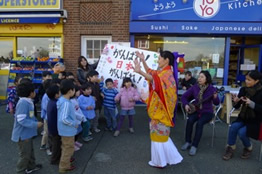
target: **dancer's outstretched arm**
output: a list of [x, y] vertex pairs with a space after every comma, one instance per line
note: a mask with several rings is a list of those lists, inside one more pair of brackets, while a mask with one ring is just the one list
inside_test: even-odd
[[148, 66], [145, 60], [145, 57], [143, 53], [144, 52], [140, 53], [138, 51], [134, 52], [136, 53], [136, 56], [140, 58], [140, 60], [142, 63], [146, 72], [148, 72], [149, 67]]
[[152, 81], [153, 81], [153, 77], [149, 74], [146, 73], [141, 70], [140, 61], [141, 60], [135, 59], [134, 64], [135, 65], [134, 68], [134, 72], [135, 72], [145, 77], [147, 80]]

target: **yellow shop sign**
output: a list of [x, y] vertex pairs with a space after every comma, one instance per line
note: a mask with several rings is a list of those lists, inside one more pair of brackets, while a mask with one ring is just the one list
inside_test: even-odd
[[0, 0], [0, 11], [2, 10], [23, 9], [27, 10], [30, 9], [60, 9], [61, 7], [61, 0]]
[[59, 23], [55, 25], [53, 24], [10, 24], [0, 25], [0, 28], [1, 34], [14, 34], [12, 33], [21, 34], [27, 34], [44, 33], [55, 33], [59, 34], [63, 33], [63, 25], [60, 23]]

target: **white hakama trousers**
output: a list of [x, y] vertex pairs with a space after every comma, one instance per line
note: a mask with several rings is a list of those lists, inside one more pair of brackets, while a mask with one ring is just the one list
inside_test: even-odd
[[165, 167], [168, 165], [166, 164], [172, 165], [180, 163], [183, 159], [183, 158], [178, 151], [176, 147], [170, 137], [168, 137], [168, 141], [166, 142], [157, 142], [151, 141], [151, 161], [149, 161], [149, 165], [155, 167]]

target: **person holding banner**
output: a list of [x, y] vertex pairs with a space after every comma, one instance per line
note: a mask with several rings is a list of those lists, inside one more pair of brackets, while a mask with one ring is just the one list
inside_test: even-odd
[[[136, 59], [134, 62], [134, 71], [139, 74], [143, 76], [148, 80], [149, 86], [149, 97], [145, 101], [147, 105], [148, 114], [151, 120], [150, 123], [151, 152], [151, 161], [149, 161], [149, 165], [153, 167], [164, 168], [168, 164], [170, 165], [179, 163], [184, 159], [178, 152], [176, 147], [169, 136], [170, 132], [170, 127], [174, 126], [172, 119], [174, 117], [174, 113], [177, 101], [176, 84], [175, 77], [174, 79], [172, 66], [174, 65], [174, 55], [169, 51], [161, 51], [158, 60], [158, 70], [153, 70], [149, 68], [145, 60], [145, 57], [143, 53], [136, 52], [136, 56], [141, 60]], [[146, 72], [141, 70], [140, 61], [142, 63]]]
[[84, 56], [80, 56], [78, 59], [77, 77], [78, 80], [81, 85], [85, 84], [87, 81], [86, 76], [87, 78], [87, 75], [90, 71], [95, 70], [98, 64], [98, 62], [97, 62], [93, 64], [89, 64]]

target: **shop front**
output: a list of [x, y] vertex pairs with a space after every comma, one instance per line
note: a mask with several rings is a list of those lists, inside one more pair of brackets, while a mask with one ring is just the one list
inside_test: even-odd
[[177, 1], [167, 0], [157, 0], [147, 1], [132, 1], [131, 5], [130, 34], [131, 45], [137, 48], [145, 49], [153, 51], [166, 50], [179, 53], [179, 55], [184, 55], [178, 60], [181, 79], [185, 71], [191, 71], [195, 77], [202, 70], [208, 70], [212, 76], [214, 84], [223, 85], [231, 85], [237, 83], [241, 84], [244, 80], [244, 74], [249, 70], [255, 69], [262, 70], [262, 12], [262, 1], [258, 0], [235, 0], [231, 1], [225, 0], [181, 0]]
[[62, 1], [42, 0], [44, 1], [33, 1], [29, 0], [23, 1], [4, 1], [0, 1], [0, 79], [0, 99], [6, 99], [6, 88], [13, 85], [14, 78], [18, 75], [22, 77], [28, 76], [36, 83], [40, 81], [42, 71], [48, 70], [52, 72], [50, 60], [55, 60], [63, 58], [63, 23], [67, 17], [67, 13], [62, 7]]

